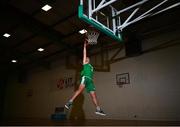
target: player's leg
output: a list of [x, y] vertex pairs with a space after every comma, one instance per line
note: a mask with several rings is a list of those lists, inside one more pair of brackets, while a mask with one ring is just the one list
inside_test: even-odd
[[78, 91], [77, 89], [74, 94], [69, 101], [65, 104], [65, 108], [69, 109], [71, 106], [76, 97], [84, 90], [85, 86], [84, 84], [80, 84], [79, 89], [78, 87]]
[[84, 90], [85, 86], [84, 84], [80, 84], [80, 85], [77, 91], [75, 91], [75, 92], [71, 99], [69, 100], [73, 102], [78, 95]]
[[99, 115], [104, 115], [105, 116], [106, 115], [100, 107], [98, 103], [97, 96], [96, 97], [96, 92], [95, 91], [91, 91], [90, 94], [91, 97], [94, 104], [96, 108], [96, 112], [95, 113]]
[[91, 79], [87, 79], [86, 82], [86, 89], [88, 93], [89, 93], [96, 108], [96, 112], [95, 113], [99, 115], [106, 115], [101, 109], [98, 103], [98, 102], [95, 90], [95, 86], [92, 80]]
[[97, 107], [99, 106], [97, 99], [97, 97], [95, 91], [91, 91], [90, 94], [91, 97], [94, 105]]
[[69, 101], [65, 104], [65, 108], [69, 109], [71, 106], [76, 97], [84, 90], [85, 86], [85, 77], [82, 77], [80, 86], [79, 86], [78, 90], [76, 90], [74, 94]]

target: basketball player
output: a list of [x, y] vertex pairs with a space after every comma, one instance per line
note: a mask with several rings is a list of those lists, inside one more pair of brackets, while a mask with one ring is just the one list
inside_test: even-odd
[[86, 49], [87, 43], [87, 41], [84, 42], [83, 55], [83, 68], [81, 72], [81, 82], [79, 87], [77, 91], [75, 91], [75, 92], [71, 99], [65, 104], [65, 108], [69, 110], [73, 103], [73, 102], [78, 95], [82, 92], [83, 92], [84, 88], [86, 88], [86, 90], [90, 95], [94, 104], [96, 107], [95, 115], [96, 114], [105, 116], [106, 114], [103, 112], [98, 103], [96, 95], [95, 88], [93, 81], [93, 74], [94, 72], [93, 67], [90, 63], [90, 61], [89, 57], [87, 57]]

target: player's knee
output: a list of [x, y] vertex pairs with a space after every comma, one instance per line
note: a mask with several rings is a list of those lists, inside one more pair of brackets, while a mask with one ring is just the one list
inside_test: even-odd
[[90, 94], [92, 98], [95, 98], [95, 95], [91, 93], [92, 94]]
[[81, 88], [79, 88], [78, 90], [79, 94], [83, 89]]

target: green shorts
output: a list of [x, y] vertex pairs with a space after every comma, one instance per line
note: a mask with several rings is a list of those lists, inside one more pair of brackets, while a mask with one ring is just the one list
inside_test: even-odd
[[89, 93], [93, 91], [95, 91], [95, 87], [93, 82], [92, 79], [89, 78], [85, 76], [84, 76], [82, 77], [81, 78], [81, 84], [84, 84], [87, 92]]

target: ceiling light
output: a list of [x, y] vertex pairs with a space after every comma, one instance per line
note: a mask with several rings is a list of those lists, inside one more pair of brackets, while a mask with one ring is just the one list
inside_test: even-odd
[[39, 48], [39, 49], [37, 50], [41, 52], [45, 50], [43, 48]]
[[17, 63], [17, 60], [13, 60], [10, 62], [14, 63]]
[[48, 5], [43, 6], [42, 9], [42, 10], [47, 11], [51, 9], [52, 7], [51, 6], [47, 4]]
[[11, 36], [11, 35], [7, 33], [6, 32], [3, 36], [7, 38]]
[[83, 29], [79, 31], [80, 34], [84, 34], [88, 31], [84, 29]]

